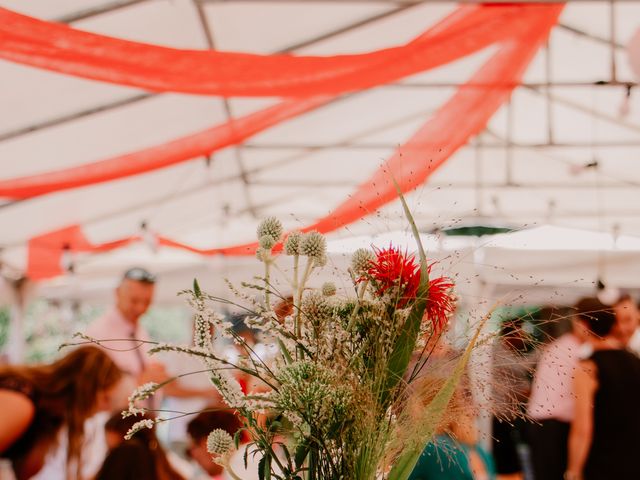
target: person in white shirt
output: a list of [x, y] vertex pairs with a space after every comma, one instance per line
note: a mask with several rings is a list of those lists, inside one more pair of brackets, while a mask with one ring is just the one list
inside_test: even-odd
[[86, 335], [101, 341], [101, 345], [121, 370], [135, 377], [138, 385], [151, 381], [165, 380], [166, 376], [164, 369], [160, 363], [151, 361], [148, 355], [149, 345], [142, 342], [149, 340], [149, 335], [139, 321], [152, 303], [156, 278], [151, 273], [144, 269], [136, 267], [127, 270], [115, 291], [115, 305], [101, 317], [97, 319], [87, 328]]

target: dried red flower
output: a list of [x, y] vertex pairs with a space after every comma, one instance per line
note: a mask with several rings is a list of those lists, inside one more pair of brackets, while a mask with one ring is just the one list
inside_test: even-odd
[[[373, 248], [377, 258], [371, 262], [366, 275], [361, 281], [365, 279], [371, 280], [373, 285], [376, 289], [378, 295], [382, 295], [390, 289], [398, 288], [397, 308], [402, 308], [411, 300], [415, 299], [420, 280], [420, 268], [414, 256], [401, 252], [399, 248], [390, 245], [388, 248], [382, 249]], [[455, 308], [455, 301], [452, 295], [453, 282], [448, 277], [430, 278], [428, 298], [425, 315], [431, 321], [436, 332], [440, 332]], [[428, 267], [430, 273], [433, 264]]]
[[[455, 309], [455, 298], [452, 291], [453, 291], [454, 284], [450, 278], [446, 277], [431, 278], [430, 276], [426, 314], [427, 318], [432, 324], [435, 334], [440, 333]], [[430, 271], [433, 264], [428, 267]]]
[[415, 298], [420, 279], [420, 271], [413, 255], [407, 255], [402, 253], [399, 248], [390, 245], [388, 248], [382, 249], [373, 248], [377, 258], [372, 261], [367, 271], [367, 278], [371, 280], [379, 295], [383, 295], [390, 289], [398, 287], [398, 307], [401, 308], [410, 300]]

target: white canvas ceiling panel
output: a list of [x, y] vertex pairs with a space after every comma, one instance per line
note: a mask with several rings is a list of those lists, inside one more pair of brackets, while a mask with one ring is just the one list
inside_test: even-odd
[[551, 51], [551, 70], [552, 80], [557, 82], [586, 81], [597, 81], [607, 77], [610, 66], [610, 49], [604, 44], [576, 35], [561, 28], [557, 28], [552, 31], [550, 39]]
[[115, 10], [73, 23], [74, 27], [114, 37], [135, 41], [185, 49], [197, 49], [206, 47], [206, 42], [192, 1], [186, 0], [163, 0], [159, 1], [147, 1], [124, 8]]
[[[405, 6], [396, 4], [396, 2], [374, 1], [366, 4], [391, 6], [396, 13], [375, 21], [363, 25], [309, 46], [300, 49], [298, 52], [309, 55], [331, 55], [341, 53], [361, 53], [403, 44], [408, 42], [434, 25], [455, 9], [455, 4], [425, 2], [414, 5]], [[355, 2], [320, 2], [325, 8], [332, 9], [338, 4], [347, 4]]]
[[0, 75], [3, 85], [19, 85], [21, 88], [0, 88], [0, 103], [3, 112], [12, 112], [0, 115], [0, 138], [5, 138], [11, 133], [23, 128], [41, 124], [75, 114], [93, 108], [103, 106], [142, 94], [139, 90], [72, 77], [0, 60]]
[[7, 246], [46, 232], [78, 223], [92, 222], [104, 218], [117, 217], [136, 209], [156, 206], [165, 197], [167, 192], [173, 191], [177, 179], [190, 174], [190, 170], [194, 168], [194, 164], [186, 164], [138, 176], [132, 177], [91, 187], [58, 193], [22, 202], [0, 209], [0, 224], [10, 226], [0, 232], [0, 242]]
[[[346, 147], [342, 148], [325, 149], [308, 154], [295, 163], [289, 163], [264, 170], [251, 176], [252, 184], [293, 185], [297, 185], [304, 188], [316, 186], [320, 188], [332, 185], [345, 185], [354, 188], [376, 171], [391, 154], [392, 149], [353, 149]], [[247, 154], [248, 160], [252, 157]]]
[[231, 51], [239, 51], [266, 54], [288, 49], [311, 38], [318, 37], [369, 17], [390, 10], [391, 6], [384, 3], [375, 4], [351, 2], [337, 2], [328, 5], [320, 2], [276, 2], [272, 3], [258, 2], [211, 2], [203, 5], [217, 49]]
[[533, 144], [547, 142], [549, 127], [547, 119], [547, 103], [543, 96], [533, 91], [521, 88], [516, 90], [512, 96], [511, 101], [511, 106], [507, 108], [507, 116], [511, 116], [508, 120], [511, 126], [511, 141], [516, 143]]
[[68, 15], [74, 14], [81, 11], [105, 5], [105, 0], [59, 0], [53, 1], [31, 0], [2, 0], [2, 6], [24, 14], [48, 20], [55, 21]]
[[[503, 150], [495, 148], [485, 148], [473, 146], [468, 146], [459, 150], [448, 160], [433, 172], [427, 181], [426, 186], [437, 186], [442, 188], [453, 187], [457, 185], [470, 186], [487, 183], [492, 184], [506, 182], [506, 156]], [[429, 161], [427, 156], [424, 161]]]
[[135, 104], [104, 112], [9, 140], [0, 143], [0, 158], [20, 160], [7, 163], [3, 170], [3, 176], [10, 177], [39, 173], [74, 166], [93, 161], [100, 160], [150, 147], [208, 128], [225, 121], [225, 117], [220, 101], [215, 98], [201, 98], [182, 95], [163, 95], [150, 98]]
[[447, 98], [425, 90], [418, 90], [388, 87], [383, 87], [369, 91], [354, 94], [270, 129], [255, 136], [252, 141], [256, 143], [282, 143], [303, 145], [307, 144], [318, 145], [326, 144], [331, 145], [358, 138], [372, 131], [392, 127], [398, 122], [413, 118], [424, 112], [424, 122], [429, 118], [429, 113], [441, 105]]

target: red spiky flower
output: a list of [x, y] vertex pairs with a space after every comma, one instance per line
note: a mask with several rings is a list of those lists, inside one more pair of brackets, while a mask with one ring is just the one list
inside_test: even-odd
[[[397, 308], [403, 308], [410, 301], [415, 299], [420, 280], [420, 267], [416, 260], [414, 255], [409, 255], [401, 252], [399, 248], [391, 245], [387, 248], [381, 249], [374, 248], [376, 259], [371, 261], [365, 276], [360, 281], [367, 279], [371, 281], [378, 295], [383, 296], [388, 290], [397, 288]], [[430, 278], [426, 311], [427, 318], [431, 321], [436, 332], [440, 331], [455, 308], [455, 300], [452, 294], [453, 283], [448, 277]], [[433, 265], [432, 263], [428, 268], [429, 274]]]
[[398, 307], [401, 308], [410, 300], [415, 298], [420, 279], [420, 271], [413, 255], [403, 254], [399, 248], [390, 245], [388, 248], [380, 249], [373, 247], [377, 259], [371, 261], [368, 269], [366, 278], [371, 280], [377, 294], [381, 296], [385, 294], [388, 290], [398, 288], [397, 296], [398, 298]]

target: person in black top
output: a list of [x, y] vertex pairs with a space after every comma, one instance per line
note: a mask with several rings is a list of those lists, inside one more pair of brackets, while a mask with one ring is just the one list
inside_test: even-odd
[[574, 392], [576, 397], [575, 416], [571, 426], [569, 442], [569, 460], [565, 480], [640, 480], [640, 463], [637, 456], [640, 451], [640, 411], [638, 407], [640, 400], [640, 359], [625, 349], [621, 342], [611, 333], [615, 322], [615, 316], [611, 308], [594, 301], [584, 302], [580, 317], [590, 331], [589, 341], [593, 348], [593, 354], [586, 360], [582, 361], [574, 382]]
[[[121, 411], [116, 411], [105, 425], [105, 433], [110, 450], [100, 470], [94, 480], [184, 480], [182, 476], [173, 468], [169, 462], [165, 451], [159, 443], [153, 430], [144, 428], [138, 432], [129, 440], [125, 440], [124, 437], [132, 426], [142, 418], [132, 417], [122, 418]], [[147, 415], [143, 418], [152, 419], [151, 415]]]

